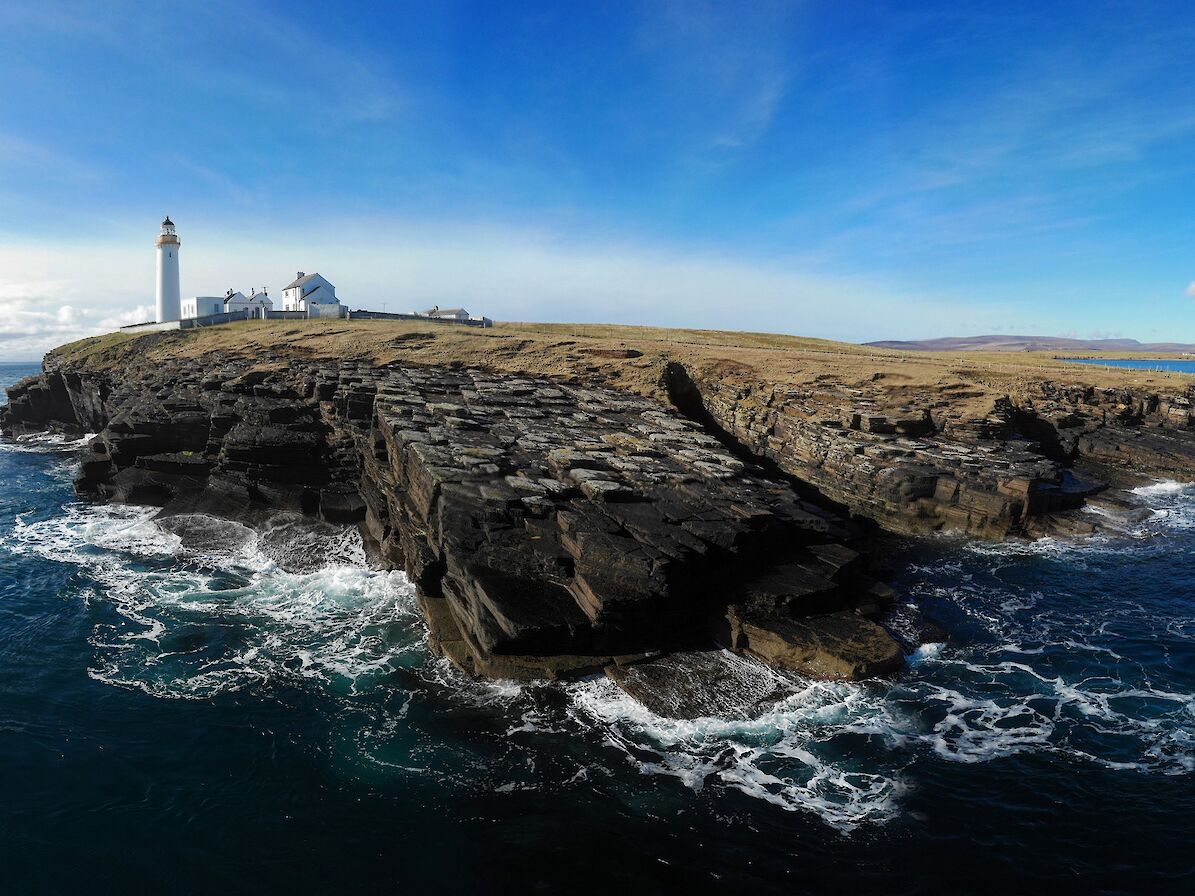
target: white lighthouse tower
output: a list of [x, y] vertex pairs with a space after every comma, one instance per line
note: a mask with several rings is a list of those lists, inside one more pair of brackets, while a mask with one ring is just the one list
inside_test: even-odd
[[156, 320], [160, 322], [181, 319], [180, 305], [179, 252], [180, 242], [173, 223], [168, 216], [162, 222], [160, 233], [156, 241], [157, 255], [156, 308]]

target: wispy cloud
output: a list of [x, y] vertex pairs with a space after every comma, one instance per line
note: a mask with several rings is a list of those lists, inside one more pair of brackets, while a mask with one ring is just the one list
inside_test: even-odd
[[0, 172], [14, 178], [45, 180], [64, 183], [96, 182], [104, 176], [101, 167], [80, 160], [64, 150], [39, 142], [32, 141], [11, 133], [0, 133]]
[[375, 122], [394, 117], [404, 104], [404, 92], [390, 73], [389, 59], [363, 42], [349, 47], [251, 0], [181, 0], [164, 8], [123, 0], [112, 0], [101, 7], [90, 3], [0, 4], [0, 24], [17, 33], [77, 41], [102, 46], [159, 77], [182, 81], [188, 89], [221, 94], [231, 102], [290, 113], [294, 127]]
[[223, 201], [228, 201], [240, 206], [252, 206], [257, 199], [257, 193], [227, 174], [209, 166], [201, 164], [186, 156], [176, 153], [172, 158], [173, 164], [180, 170], [192, 175], [207, 188], [216, 191]]
[[366, 45], [346, 46], [258, 4], [229, 0], [205, 0], [188, 5], [191, 13], [213, 33], [232, 44], [244, 65], [221, 67], [215, 71], [206, 63], [186, 69], [188, 77], [201, 84], [215, 85], [239, 101], [246, 99], [293, 112], [295, 127], [326, 126], [332, 121], [346, 124], [378, 122], [392, 118], [404, 107], [404, 92], [390, 72], [390, 60]]
[[[888, 152], [884, 187], [855, 197], [851, 204], [855, 210], [873, 209], [910, 196], [929, 194], [948, 195], [979, 188], [1046, 189], [1058, 171], [1090, 169], [1136, 160], [1156, 145], [1195, 132], [1195, 113], [1175, 111], [1173, 95], [1153, 99], [1152, 81], [1171, 77], [1176, 57], [1145, 43], [1108, 53], [1056, 47], [1030, 56], [1008, 71], [960, 90], [951, 101], [939, 103], [900, 124], [883, 139]], [[1195, 89], [1184, 88], [1190, 99], [1195, 101]]]
[[793, 15], [792, 6], [773, 3], [753, 4], [749, 15], [738, 7], [701, 0], [697, 2], [670, 1], [650, 4], [639, 34], [640, 49], [656, 59], [672, 93], [689, 101], [694, 120], [702, 123], [706, 130], [707, 148], [738, 150], [755, 142], [766, 134], [783, 102], [797, 66], [789, 45]]

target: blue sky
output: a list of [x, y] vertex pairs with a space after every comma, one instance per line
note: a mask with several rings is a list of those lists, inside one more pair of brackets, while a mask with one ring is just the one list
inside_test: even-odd
[[298, 269], [326, 274], [349, 305], [395, 310], [449, 303], [502, 319], [602, 321], [778, 331], [854, 340], [1007, 332], [1195, 341], [1195, 249], [1190, 213], [1195, 191], [1195, 12], [1189, 3], [706, 3], [698, 2], [476, 3], [4, 2], [0, 17], [0, 357], [31, 357], [62, 340], [142, 317], [153, 298], [153, 236], [165, 212], [180, 227], [183, 295], [267, 286], [276, 294]]

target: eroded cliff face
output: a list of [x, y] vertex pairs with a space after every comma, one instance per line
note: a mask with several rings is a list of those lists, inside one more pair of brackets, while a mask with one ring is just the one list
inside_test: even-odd
[[666, 675], [659, 653], [720, 645], [817, 678], [859, 678], [889, 672], [902, 662], [898, 644], [874, 621], [891, 594], [864, 569], [849, 517], [863, 518], [895, 533], [954, 532], [990, 538], [1092, 531], [1091, 516], [1072, 512], [1092, 501], [1131, 512], [1105, 488], [1153, 477], [1195, 478], [1191, 395], [1067, 388], [1038, 380], [998, 399], [960, 383], [903, 389], [878, 373], [870, 382], [845, 384], [828, 375], [809, 388], [775, 387], [714, 366], [694, 369], [664, 362], [658, 387], [675, 405], [617, 390], [450, 365], [431, 367], [210, 353], [200, 358], [131, 359], [105, 369], [73, 368], [52, 354], [45, 373], [12, 387], [1, 424], [7, 434], [57, 427], [98, 433], [83, 456], [78, 489], [97, 498], [162, 506], [165, 513], [204, 512], [254, 523], [284, 509], [359, 527], [378, 563], [405, 570], [416, 586], [433, 647], [473, 674], [500, 677], [551, 677], [604, 668], [629, 691]]
[[1195, 479], [1195, 421], [1191, 392], [1166, 396], [1142, 391], [1065, 387], [1041, 381], [1027, 383], [1013, 395], [985, 401], [959, 383], [942, 390], [926, 387], [906, 391], [879, 377], [870, 385], [844, 385], [831, 378], [809, 389], [780, 388], [671, 365], [665, 369], [664, 383], [677, 406], [723, 431], [728, 439], [858, 515], [875, 521], [889, 531], [905, 533], [948, 532], [988, 538], [1089, 533], [1095, 524], [1072, 513], [1094, 499], [1127, 510], [1113, 494], [1102, 494], [1109, 485], [1136, 485], [1154, 478]]
[[203, 359], [130, 363], [114, 374], [54, 368], [11, 389], [2, 424], [7, 434], [53, 426], [98, 432], [82, 459], [78, 490], [103, 499], [160, 505], [165, 513], [202, 512], [253, 522], [283, 509], [359, 525], [379, 563], [405, 570], [416, 586], [433, 647], [473, 674], [500, 677], [551, 677], [607, 667], [612, 671], [666, 651], [722, 645], [819, 678], [859, 678], [890, 672], [903, 661], [898, 644], [872, 620], [889, 598], [889, 590], [868, 576], [839, 519], [734, 454], [699, 425], [656, 401], [615, 391], [466, 369], [426, 368], [209, 356]]

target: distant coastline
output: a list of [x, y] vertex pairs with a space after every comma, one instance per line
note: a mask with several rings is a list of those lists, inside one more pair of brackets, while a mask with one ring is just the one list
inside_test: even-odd
[[1188, 354], [1195, 355], [1195, 344], [1175, 343], [1144, 343], [1128, 338], [1102, 338], [1084, 339], [1065, 337], [1021, 335], [982, 335], [970, 337], [945, 337], [917, 340], [888, 340], [864, 343], [869, 347], [911, 351], [1019, 352], [1047, 351], [1052, 352], [1082, 352]]
[[1195, 359], [1171, 358], [1106, 358], [1084, 357], [1058, 357], [1058, 360], [1076, 363], [1124, 369], [1145, 370], [1157, 372], [1169, 372], [1189, 374], [1195, 374]]

